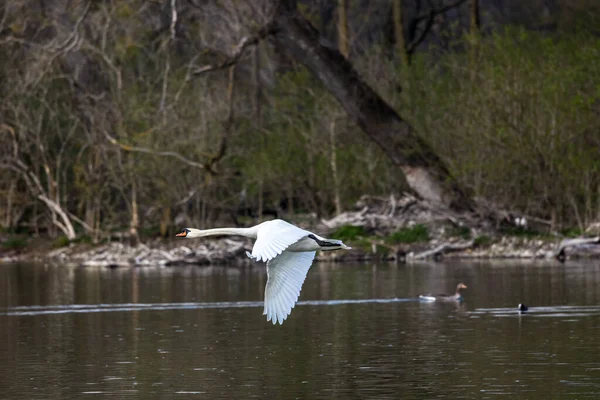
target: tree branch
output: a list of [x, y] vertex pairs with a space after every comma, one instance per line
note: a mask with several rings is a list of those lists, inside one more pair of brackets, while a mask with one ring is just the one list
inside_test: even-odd
[[560, 243], [555, 251], [554, 255], [559, 261], [564, 262], [566, 258], [566, 248], [583, 248], [586, 246], [596, 245], [600, 244], [600, 236], [595, 237], [587, 238], [582, 238], [566, 239], [560, 242]]
[[216, 175], [216, 171], [212, 167], [214, 163], [224, 156], [224, 150], [220, 149], [216, 155], [210, 156], [210, 161], [207, 163], [201, 163], [190, 160], [176, 152], [170, 151], [155, 151], [155, 150], [143, 147], [127, 145], [120, 142], [105, 131], [103, 132], [108, 141], [114, 145], [119, 147], [124, 150], [130, 152], [136, 152], [154, 155], [156, 156], [169, 157], [175, 158], [194, 168], [204, 169], [212, 175]]
[[206, 72], [219, 70], [227, 68], [237, 63], [241, 58], [248, 47], [255, 45], [268, 36], [276, 32], [275, 24], [272, 22], [259, 30], [256, 35], [243, 37], [239, 43], [235, 47], [232, 55], [220, 63], [219, 64], [207, 65], [195, 69], [192, 73], [193, 76], [198, 76]]
[[417, 47], [422, 43], [429, 32], [433, 26], [434, 18], [438, 15], [442, 14], [454, 8], [458, 7], [468, 0], [458, 0], [451, 4], [445, 6], [438, 9], [432, 9], [428, 12], [414, 19], [417, 26], [421, 21], [426, 20], [426, 24], [420, 35], [407, 45], [406, 51], [409, 55], [413, 54]]
[[310, 70], [314, 75], [337, 100], [349, 116], [374, 142], [378, 144], [394, 163], [402, 169], [408, 184], [419, 196], [431, 202], [456, 211], [473, 211], [473, 201], [465, 194], [456, 180], [450, 173], [445, 163], [425, 140], [416, 133], [411, 125], [406, 121], [374, 90], [366, 83], [350, 62], [337, 51], [324, 43], [317, 29], [293, 7], [293, 0], [282, 1], [274, 19], [278, 28], [273, 36], [276, 44], [280, 51], [287, 54]]
[[414, 260], [430, 258], [431, 257], [436, 258], [440, 257], [445, 253], [465, 250], [473, 247], [475, 242], [471, 240], [463, 243], [444, 243], [432, 249], [428, 250], [418, 253], [410, 258]]

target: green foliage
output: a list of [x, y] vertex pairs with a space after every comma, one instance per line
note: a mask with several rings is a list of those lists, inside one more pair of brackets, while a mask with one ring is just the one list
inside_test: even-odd
[[11, 237], [2, 242], [1, 247], [5, 250], [19, 250], [25, 248], [27, 245], [27, 241], [25, 238], [15, 237]]
[[461, 226], [457, 227], [452, 227], [449, 231], [449, 236], [452, 237], [459, 237], [463, 239], [469, 239], [472, 237], [472, 233], [470, 228], [465, 226]]
[[423, 242], [429, 240], [429, 235], [427, 227], [421, 224], [418, 224], [414, 226], [401, 229], [395, 232], [385, 239], [387, 242], [396, 244], [401, 243], [410, 243]]
[[344, 241], [353, 241], [359, 238], [367, 236], [367, 233], [363, 226], [344, 225], [336, 229], [330, 236], [335, 239], [338, 239]]
[[71, 240], [72, 243], [83, 244], [92, 244], [93, 242], [93, 240], [91, 236], [87, 235], [78, 235], [72, 242]]
[[528, 228], [520, 227], [507, 227], [502, 229], [501, 228], [501, 232], [506, 235], [519, 237], [530, 238], [538, 238], [543, 237], [548, 235]]
[[478, 247], [487, 246], [493, 243], [493, 239], [488, 236], [484, 235], [483, 235], [476, 237], [474, 240], [474, 246]]
[[[221, 48], [230, 44], [214, 25], [223, 21], [200, 18], [182, 4], [184, 19], [178, 20], [177, 41], [170, 40], [170, 30], [157, 30], [147, 21], [158, 20], [165, 10], [134, 0], [107, 7], [93, 4], [81, 33], [84, 44], [75, 61], [73, 52], [51, 57], [40, 46], [30, 48], [15, 41], [0, 47], [0, 120], [13, 127], [19, 143], [17, 156], [61, 204], [63, 208], [104, 231], [127, 229], [133, 209], [139, 210], [141, 236], [155, 236], [164, 210], [189, 218], [189, 222], [201, 227], [235, 212], [245, 224], [253, 224], [260, 204], [264, 209], [332, 215], [338, 195], [343, 208], [349, 208], [363, 194], [378, 195], [403, 192], [407, 186], [400, 171], [357, 126], [309, 69], [289, 63], [273, 72], [270, 46], [257, 46], [261, 86], [249, 80], [253, 58], [244, 59], [236, 70], [232, 108], [233, 121], [229, 121], [229, 78], [226, 70], [190, 77], [198, 66], [221, 63], [223, 55], [198, 52], [199, 48]], [[518, 28], [498, 29], [486, 37], [460, 39], [454, 46], [414, 57], [411, 67], [401, 71], [389, 45], [371, 38], [364, 48], [354, 48], [352, 63], [369, 84], [400, 112], [450, 167], [452, 173], [473, 195], [494, 201], [498, 206], [557, 221], [560, 226], [585, 225], [600, 213], [599, 113], [600, 95], [600, 38], [592, 31], [597, 15], [572, 6], [557, 22], [561, 34], [533, 32]], [[34, 220], [42, 230], [52, 225], [51, 214], [30, 192], [17, 175], [3, 170], [0, 176], [0, 193], [15, 192], [11, 202], [23, 219]], [[7, 13], [7, 25], [29, 42], [26, 31], [37, 11], [16, 9]], [[298, 5], [327, 36], [333, 32], [321, 22], [322, 6], [314, 4]], [[223, 137], [227, 138], [225, 156], [213, 165], [214, 175], [199, 167], [218, 153]], [[397, 232], [389, 241], [410, 242], [427, 238], [426, 232]], [[349, 230], [338, 234], [344, 240], [362, 241], [366, 233]], [[76, 70], [65, 65], [93, 65], [93, 69], [75, 77]], [[12, 152], [12, 136], [4, 132], [1, 145]], [[451, 230], [452, 236], [471, 237], [465, 229]], [[116, 138], [120, 146], [107, 140], [106, 133]], [[110, 30], [103, 30], [101, 21], [110, 21]], [[82, 102], [82, 92], [92, 97]], [[133, 145], [145, 151], [130, 151]], [[61, 237], [56, 245], [67, 244]]]
[[53, 247], [58, 248], [65, 247], [69, 245], [70, 241], [67, 237], [63, 235], [64, 236], [60, 236], [55, 239], [52, 244]]
[[584, 30], [563, 34], [540, 33], [509, 27], [481, 40], [463, 42], [464, 52], [448, 53], [440, 59], [432, 60], [426, 55], [415, 58], [408, 78], [410, 82], [402, 96], [396, 97], [396, 103], [407, 118], [449, 164], [454, 175], [477, 196], [493, 200], [500, 207], [525, 210], [534, 215], [548, 219], [553, 218], [561, 225], [571, 225], [582, 215], [589, 224], [599, 210], [600, 168], [597, 161], [600, 138], [591, 127], [600, 126], [600, 115], [595, 109], [600, 100], [599, 80], [591, 77], [600, 76], [600, 38]]
[[584, 232], [580, 229], [571, 227], [572, 228], [566, 228], [561, 230], [560, 233], [565, 237], [570, 238], [574, 238], [578, 237], [583, 236]]
[[160, 237], [160, 227], [158, 226], [151, 226], [147, 227], [139, 228], [139, 232], [140, 236], [145, 237], [150, 237], [148, 238], [155, 237]]

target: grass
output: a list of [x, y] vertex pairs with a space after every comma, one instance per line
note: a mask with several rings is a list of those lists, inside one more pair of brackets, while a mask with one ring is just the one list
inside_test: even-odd
[[69, 245], [70, 241], [69, 240], [66, 236], [62, 235], [64, 236], [60, 236], [53, 240], [52, 245], [52, 247], [57, 248], [65, 247]]
[[27, 246], [27, 242], [26, 239], [17, 237], [13, 237], [8, 239], [3, 242], [2, 241], [1, 247], [5, 250], [17, 250], [25, 248]]
[[332, 238], [344, 241], [352, 241], [357, 239], [363, 237], [367, 236], [367, 233], [364, 227], [361, 226], [345, 225], [336, 229], [331, 235]]
[[429, 240], [429, 233], [426, 226], [418, 224], [412, 227], [404, 228], [395, 232], [386, 238], [386, 242], [395, 244], [402, 243], [410, 243], [423, 242]]
[[522, 227], [507, 227], [500, 230], [503, 235], [526, 238], [540, 238], [549, 236], [548, 234]]
[[561, 234], [565, 237], [570, 238], [574, 238], [578, 237], [583, 236], [584, 232], [581, 229], [577, 228], [565, 228], [560, 231]]
[[460, 237], [463, 239], [469, 239], [472, 237], [472, 233], [470, 228], [465, 226], [460, 226], [462, 227], [454, 227], [449, 230], [449, 235], [452, 237]]
[[474, 241], [474, 246], [478, 247], [490, 245], [493, 241], [490, 237], [485, 235], [481, 235], [481, 236], [476, 237]]

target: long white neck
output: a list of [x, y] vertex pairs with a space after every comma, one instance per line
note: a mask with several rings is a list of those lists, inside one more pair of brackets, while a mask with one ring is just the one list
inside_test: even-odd
[[249, 228], [219, 228], [203, 230], [196, 229], [192, 228], [188, 228], [189, 232], [186, 237], [190, 238], [194, 238], [210, 236], [223, 235], [235, 235], [244, 236], [249, 238], [256, 239], [257, 237], [257, 227], [251, 227]]

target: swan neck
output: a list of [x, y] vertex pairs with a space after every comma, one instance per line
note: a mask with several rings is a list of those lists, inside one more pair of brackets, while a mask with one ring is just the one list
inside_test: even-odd
[[256, 229], [254, 227], [250, 228], [218, 228], [203, 230], [192, 231], [192, 237], [201, 237], [223, 235], [234, 235], [243, 236], [256, 239], [257, 235]]

